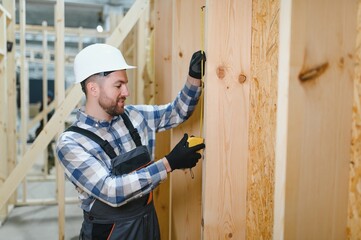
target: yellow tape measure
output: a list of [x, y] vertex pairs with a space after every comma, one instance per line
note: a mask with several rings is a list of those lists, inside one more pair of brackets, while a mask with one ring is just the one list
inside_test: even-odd
[[[200, 126], [200, 137], [197, 137], [192, 136], [188, 137], [187, 142], [188, 142], [188, 146], [191, 147], [204, 143], [204, 138], [201, 137], [202, 136], [203, 128], [203, 101], [204, 103], [203, 97], [204, 83], [204, 79], [203, 58], [201, 61], [201, 87], [203, 88], [201, 93], [200, 100]], [[201, 9], [201, 51], [204, 52], [204, 12], [205, 6], [202, 6]], [[191, 168], [190, 171], [190, 173], [193, 180], [194, 177], [194, 175]]]

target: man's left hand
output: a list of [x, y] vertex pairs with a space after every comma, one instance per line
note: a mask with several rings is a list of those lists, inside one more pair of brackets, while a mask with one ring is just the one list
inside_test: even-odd
[[189, 76], [194, 77], [192, 78], [201, 79], [202, 77], [202, 73], [204, 77], [205, 67], [206, 57], [205, 52], [200, 50], [200, 51], [195, 52], [192, 56], [190, 63], [189, 70]]

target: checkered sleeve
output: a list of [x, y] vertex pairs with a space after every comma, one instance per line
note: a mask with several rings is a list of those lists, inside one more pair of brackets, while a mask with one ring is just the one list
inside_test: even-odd
[[156, 131], [163, 131], [175, 127], [189, 118], [192, 114], [198, 102], [199, 98], [201, 94], [202, 87], [193, 85], [186, 80], [186, 83], [181, 91], [177, 95], [174, 101], [170, 103], [163, 105], [147, 105], [135, 106], [147, 120], [147, 123], [149, 127]]
[[79, 134], [71, 132], [67, 132], [62, 134], [57, 142], [57, 153], [61, 164], [64, 168], [67, 176], [78, 188], [90, 195], [114, 207], [120, 206], [133, 199], [148, 193], [156, 187], [162, 180], [166, 179], [167, 175], [164, 165], [160, 162], [153, 163], [147, 167], [129, 174], [119, 176], [115, 176], [110, 173], [109, 166], [107, 166], [106, 161], [97, 158], [86, 149], [83, 144], [76, 138]]

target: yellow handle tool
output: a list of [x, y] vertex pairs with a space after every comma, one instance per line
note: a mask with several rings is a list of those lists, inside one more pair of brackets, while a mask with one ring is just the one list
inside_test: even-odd
[[191, 147], [198, 145], [204, 142], [204, 139], [200, 137], [196, 137], [192, 136], [190, 137], [188, 137], [187, 142], [188, 142], [188, 146]]
[[[189, 136], [187, 140], [188, 144], [188, 147], [192, 147], [198, 145], [202, 143], [204, 143], [204, 139], [200, 137], [198, 137], [190, 136], [190, 138]], [[192, 179], [194, 179], [194, 175], [192, 170], [190, 167], [190, 172]], [[197, 151], [199, 152], [202, 150]]]

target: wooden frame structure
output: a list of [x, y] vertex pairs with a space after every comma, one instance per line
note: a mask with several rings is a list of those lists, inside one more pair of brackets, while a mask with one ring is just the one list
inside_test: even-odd
[[[13, 10], [14, 10], [13, 6], [6, 5], [7, 8], [5, 8], [0, 4], [0, 80], [0, 87], [1, 91], [0, 98], [0, 112], [2, 113], [0, 117], [0, 142], [2, 143], [0, 147], [0, 159], [4, 159], [6, 161], [0, 161], [0, 187], [5, 182], [8, 174], [11, 170], [15, 161], [11, 158], [15, 156], [14, 148], [6, 143], [14, 143], [14, 136], [15, 132], [12, 131], [14, 126], [14, 119], [12, 118], [13, 114], [9, 113], [12, 105], [9, 105], [7, 100], [8, 92], [15, 93], [10, 88], [14, 86], [9, 79], [13, 80], [14, 66], [11, 61], [14, 59], [14, 54], [9, 51], [7, 45], [11, 40], [14, 44], [14, 37], [10, 36], [13, 32], [14, 20]], [[8, 215], [8, 206], [0, 207], [0, 222]], [[13, 100], [14, 95], [10, 95], [10, 99]], [[12, 204], [12, 200], [10, 200], [8, 204]], [[8, 124], [10, 120], [12, 123]]]
[[[361, 214], [357, 200], [361, 198], [358, 186], [360, 179], [359, 122], [360, 103], [359, 62], [356, 69], [355, 88], [359, 90], [353, 93], [353, 62], [359, 59], [359, 47], [354, 51], [357, 1], [334, 0], [331, 5], [319, 0], [268, 1], [248, 0], [234, 1], [182, 0], [160, 1], [137, 0], [107, 40], [109, 44], [119, 47], [136, 23], [143, 29], [154, 25], [154, 98], [145, 98], [141, 91], [146, 83], [136, 83], [135, 102], [154, 101], [157, 105], [169, 102], [183, 85], [192, 53], [204, 46], [207, 56], [204, 102], [204, 136], [206, 140], [205, 158], [193, 171], [196, 178], [192, 179], [188, 170], [175, 172], [169, 175], [169, 179], [156, 189], [154, 198], [161, 227], [161, 236], [165, 239], [347, 239], [359, 238], [361, 233], [359, 221]], [[55, 113], [31, 147], [25, 151], [16, 165], [16, 135], [15, 116], [7, 110], [15, 107], [15, 76], [10, 73], [15, 68], [13, 52], [5, 53], [7, 60], [0, 56], [0, 79], [6, 78], [10, 99], [1, 98], [0, 109], [9, 113], [7, 118], [0, 116], [0, 135], [1, 159], [9, 159], [0, 163], [0, 213], [2, 217], [6, 216], [8, 207], [17, 203], [13, 194], [33, 164], [36, 157], [62, 128], [67, 117], [80, 100], [82, 93], [77, 86], [65, 93], [62, 71], [66, 57], [62, 43], [65, 31], [80, 35], [92, 34], [85, 29], [64, 29], [63, 1], [58, 0], [56, 7], [58, 24], [56, 28], [20, 25], [18, 29], [23, 36], [26, 31], [55, 31], [58, 41], [55, 53], [57, 71]], [[202, 110], [198, 107], [191, 119], [174, 130], [157, 134], [156, 160], [162, 158], [179, 140], [185, 132], [196, 135], [200, 133], [199, 118]], [[57, 199], [59, 203], [59, 239], [64, 239], [64, 208], [65, 204], [63, 172], [57, 167]], [[0, 14], [0, 27], [4, 26], [3, 16], [8, 16], [5, 26], [8, 41], [14, 33], [15, 26], [11, 19], [15, 11], [14, 1], [7, 1], [0, 9], [7, 14]], [[142, 50], [131, 49], [132, 59], [141, 65], [141, 70], [145, 68], [144, 49], [146, 35], [139, 29], [133, 36]], [[352, 160], [350, 155], [351, 127], [353, 127]], [[352, 96], [354, 96], [354, 118], [351, 126]], [[346, 236], [347, 218], [347, 206], [349, 211], [349, 226]], [[22, 76], [26, 76], [26, 63], [24, 59]], [[134, 74], [139, 81], [143, 73], [139, 71]], [[44, 111], [36, 120], [43, 118], [48, 113]], [[349, 160], [353, 163], [349, 179]], [[20, 8], [25, 9], [25, 1], [21, 0]], [[27, 111], [25, 107], [21, 117], [26, 117]], [[26, 130], [20, 135], [24, 142]], [[0, 49], [5, 43], [0, 38]], [[26, 106], [26, 95], [22, 98]], [[351, 186], [347, 192], [348, 180]], [[348, 193], [351, 199], [347, 205]], [[4, 73], [4, 64], [8, 64]]]
[[[7, 211], [8, 207], [7, 202], [20, 184], [37, 159], [37, 155], [43, 151], [44, 149], [54, 137], [63, 127], [67, 118], [71, 112], [77, 105], [83, 95], [79, 86], [71, 88], [68, 92], [65, 99], [64, 79], [65, 79], [63, 68], [65, 60], [64, 49], [64, 1], [57, 1], [55, 13], [57, 14], [55, 21], [58, 23], [55, 28], [57, 41], [56, 44], [56, 82], [55, 91], [56, 111], [51, 119], [46, 125], [29, 149], [22, 148], [24, 152], [15, 168], [11, 171], [4, 173], [0, 181], [0, 207], [3, 219], [7, 216]], [[147, 0], [138, 0], [128, 12], [106, 43], [119, 47], [122, 42], [144, 11], [149, 3]], [[48, 203], [59, 203], [59, 239], [64, 239], [65, 208], [64, 181], [64, 175], [61, 168], [57, 167], [57, 201], [52, 201]], [[22, 65], [22, 101], [22, 119], [28, 119], [27, 96], [23, 93], [27, 91], [26, 63], [25, 58], [26, 54], [23, 54], [21, 59]], [[21, 51], [25, 53], [25, 9], [25, 1], [21, 0], [20, 5], [21, 18], [20, 30], [22, 38]], [[28, 132], [27, 121], [23, 121], [23, 130], [21, 134], [22, 144], [26, 146], [27, 130]], [[6, 24], [10, 24], [11, 17], [7, 11], [0, 5], [1, 14], [4, 18]], [[4, 114], [1, 123], [1, 130], [7, 130], [7, 114]], [[1, 139], [2, 145], [6, 150], [7, 136], [10, 136], [5, 132], [0, 135], [5, 139]], [[5, 111], [7, 109], [6, 88], [3, 88], [4, 92], [4, 104], [1, 104]], [[1, 60], [6, 59], [6, 47], [1, 55]], [[11, 87], [15, 85], [15, 77], [10, 77]], [[5, 156], [0, 159], [4, 159], [8, 156], [7, 151], [0, 151]], [[7, 75], [3, 74], [0, 79], [8, 79]], [[1, 161], [1, 165], [8, 163], [5, 161]], [[15, 90], [7, 92], [15, 94]], [[12, 100], [11, 106], [17, 102]], [[4, 41], [7, 39], [4, 31]], [[2, 171], [7, 169], [5, 164]], [[10, 149], [16, 146], [15, 142]], [[0, 62], [5, 66], [5, 61]], [[10, 163], [15, 163], [14, 158]], [[42, 205], [42, 199], [38, 202]], [[14, 127], [14, 137], [16, 132]], [[9, 0], [7, 3], [14, 2]], [[13, 119], [11, 122], [16, 123]], [[1, 17], [0, 22], [3, 22]], [[12, 31], [14, 32], [14, 26]]]

